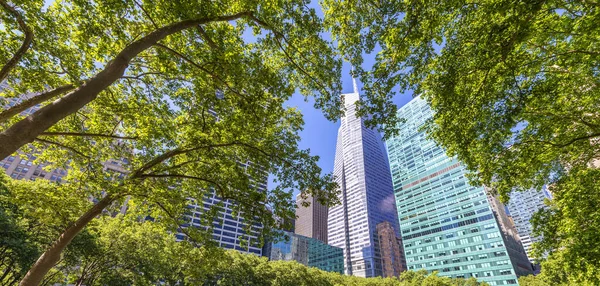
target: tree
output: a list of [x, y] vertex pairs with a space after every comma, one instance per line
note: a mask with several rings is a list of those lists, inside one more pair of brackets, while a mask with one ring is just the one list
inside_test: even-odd
[[598, 234], [600, 233], [600, 213], [597, 209], [600, 202], [600, 189], [599, 185], [600, 175], [600, 169], [578, 169], [570, 169], [568, 174], [561, 177], [556, 184], [552, 185], [550, 189], [554, 195], [553, 200], [549, 202], [550, 207], [535, 214], [532, 220], [535, 234], [545, 238], [540, 242], [533, 245], [537, 257], [541, 257], [545, 254], [549, 255], [541, 264], [544, 278], [552, 284], [559, 284], [596, 285], [600, 283], [600, 277], [598, 273], [600, 266], [600, 246]]
[[[339, 116], [339, 77], [340, 63], [329, 44], [318, 35], [322, 28], [315, 12], [299, 2], [267, 3], [263, 5], [258, 1], [205, 2], [201, 4], [175, 4], [167, 1], [159, 2], [115, 1], [101, 3], [59, 2], [45, 8], [42, 3], [22, 3], [23, 13], [2, 0], [2, 6], [7, 13], [3, 15], [8, 25], [1, 35], [7, 44], [1, 52], [3, 65], [0, 81], [6, 80], [13, 94], [40, 93], [31, 100], [22, 103], [28, 106], [44, 103], [64, 94], [60, 99], [39, 109], [25, 120], [21, 119], [8, 125], [0, 134], [0, 158], [4, 158], [35, 139], [51, 126], [68, 117], [99, 97], [106, 97], [110, 93], [126, 93], [131, 91], [121, 85], [125, 82], [135, 81], [134, 87], [160, 83], [174, 82], [196, 88], [195, 92], [204, 96], [206, 86], [231, 92], [241, 97], [255, 96], [254, 89], [284, 88], [283, 95], [292, 88], [300, 88], [306, 96], [316, 95], [316, 106], [323, 107], [330, 119]], [[279, 87], [276, 81], [257, 80], [267, 74], [265, 69], [255, 68], [263, 64], [281, 77], [285, 71], [286, 83]], [[2, 122], [11, 118], [24, 106], [18, 105], [1, 113]], [[241, 34], [249, 29], [260, 38], [254, 42], [244, 39]], [[254, 90], [233, 79], [242, 76], [251, 80]], [[181, 77], [182, 73], [192, 73], [199, 78], [192, 80], [187, 76]], [[25, 37], [22, 43], [19, 39], [23, 33]], [[230, 25], [229, 21], [236, 21], [236, 25]]]
[[[599, 163], [600, 155], [600, 87], [598, 83], [600, 19], [599, 4], [595, 1], [451, 1], [430, 2], [416, 1], [345, 2], [325, 0], [326, 22], [340, 43], [340, 51], [358, 67], [362, 62], [362, 54], [380, 46], [373, 69], [356, 68], [367, 91], [373, 93], [411, 90], [427, 99], [435, 114], [426, 130], [435, 141], [446, 149], [448, 155], [457, 157], [471, 171], [470, 178], [475, 185], [485, 185], [498, 192], [503, 201], [508, 201], [510, 192], [535, 188], [563, 180], [581, 183], [590, 179], [583, 170]], [[546, 230], [543, 239], [550, 244], [564, 248], [572, 259], [577, 258], [579, 271], [566, 272], [574, 277], [597, 270], [597, 260], [585, 254], [598, 250], [595, 236], [579, 236], [573, 231]], [[578, 209], [587, 212], [577, 214], [590, 219], [597, 216], [597, 210], [586, 206], [597, 195], [591, 190], [582, 197], [574, 197], [574, 185], [559, 183], [553, 190], [559, 198], [553, 211], [539, 224], [550, 223], [549, 227], [574, 227], [579, 222], [587, 226], [580, 231], [586, 231], [590, 224], [571, 220], [560, 213]], [[575, 236], [580, 243], [568, 244]], [[587, 245], [586, 250], [579, 249], [578, 245]]]
[[[206, 1], [199, 3], [182, 3], [170, 1], [59, 1], [51, 3], [24, 1], [1, 2], [3, 26], [0, 32], [3, 88], [0, 92], [5, 108], [0, 114], [0, 159], [19, 150], [34, 153], [47, 167], [70, 170], [66, 182], [45, 190], [58, 189], [64, 202], [77, 198], [97, 198], [93, 207], [80, 200], [77, 205], [88, 208], [72, 210], [76, 216], [68, 218], [61, 232], [35, 263], [22, 281], [21, 285], [36, 285], [60, 258], [62, 252], [83, 228], [106, 209], [131, 197], [145, 200], [161, 207], [174, 224], [181, 224], [184, 208], [190, 198], [200, 199], [208, 192], [217, 192], [219, 197], [236, 203], [236, 213], [265, 225], [264, 236], [268, 236], [274, 223], [269, 210], [281, 218], [290, 219], [294, 216], [292, 190], [307, 190], [326, 204], [335, 203], [335, 186], [330, 175], [321, 176], [316, 157], [297, 147], [298, 132], [302, 127], [302, 115], [296, 110], [282, 107], [295, 91], [315, 99], [315, 106], [323, 110], [327, 118], [334, 120], [342, 114], [339, 94], [341, 61], [332, 44], [322, 38], [323, 26], [315, 11], [302, 1]], [[266, 179], [267, 174], [273, 174], [280, 186], [266, 193], [255, 187]], [[123, 168], [122, 173], [110, 173], [104, 166], [112, 160]], [[195, 233], [199, 245], [206, 244], [209, 231]], [[22, 191], [36, 192], [37, 184], [22, 183]], [[32, 114], [25, 116], [19, 112], [33, 107]], [[393, 117], [383, 115], [387, 108], [377, 118]]]

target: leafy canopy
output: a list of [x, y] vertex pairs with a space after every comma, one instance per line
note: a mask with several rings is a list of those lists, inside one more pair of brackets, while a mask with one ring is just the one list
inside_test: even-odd
[[557, 183], [552, 189], [555, 197], [551, 210], [540, 214], [536, 220], [538, 231], [544, 235], [544, 242], [539, 245], [540, 253], [551, 252], [542, 269], [551, 283], [584, 283], [597, 284], [598, 250], [596, 231], [598, 213], [595, 182], [595, 168], [600, 167], [600, 84], [599, 79], [600, 57], [600, 4], [596, 1], [467, 1], [459, 0], [437, 1], [344, 1], [324, 0], [326, 23], [338, 41], [341, 53], [357, 67], [362, 63], [362, 55], [380, 48], [372, 70], [357, 69], [367, 91], [378, 90], [384, 94], [411, 90], [427, 99], [436, 114], [425, 131], [452, 156], [456, 156], [471, 171], [470, 178], [473, 183], [487, 186], [498, 192], [504, 201], [508, 201], [510, 192], [541, 187], [546, 184]]
[[[327, 204], [335, 203], [336, 193], [330, 175], [322, 175], [316, 158], [296, 146], [303, 123], [301, 112], [282, 106], [296, 91], [315, 100], [315, 106], [323, 111], [327, 118], [334, 120], [342, 114], [339, 97], [341, 61], [332, 44], [321, 37], [324, 28], [314, 9], [307, 7], [305, 1], [207, 1], [184, 3], [169, 1], [114, 1], [56, 1], [44, 6], [41, 2], [15, 1], [2, 6], [0, 61], [6, 64], [19, 55], [17, 64], [9, 68], [0, 95], [6, 110], [0, 117], [4, 145], [9, 145], [16, 133], [32, 134], [33, 143], [21, 147], [22, 151], [35, 153], [38, 163], [48, 163], [46, 169], [59, 168], [70, 170], [68, 176], [60, 187], [78, 198], [108, 194], [117, 201], [131, 195], [159, 204], [179, 220], [189, 197], [199, 199], [208, 192], [216, 192], [220, 197], [236, 203], [236, 212], [248, 219], [256, 219], [268, 229], [275, 224], [271, 214], [288, 219], [294, 216], [291, 194], [294, 190], [310, 192]], [[37, 109], [26, 119], [10, 107], [28, 102], [19, 96], [32, 95]], [[273, 174], [279, 186], [267, 193], [256, 187], [265, 183], [267, 174]], [[107, 170], [105, 164], [114, 159], [124, 175]], [[29, 45], [23, 39], [28, 30], [34, 35]], [[37, 123], [51, 127], [37, 130]], [[28, 49], [22, 54], [17, 53], [24, 45]], [[80, 108], [74, 101], [85, 103]], [[73, 198], [62, 197], [64, 203]]]

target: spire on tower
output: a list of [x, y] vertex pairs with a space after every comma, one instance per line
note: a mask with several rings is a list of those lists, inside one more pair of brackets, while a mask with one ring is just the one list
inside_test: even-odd
[[358, 90], [356, 80], [353, 76], [352, 78], [353, 82], [353, 91], [354, 93], [358, 93]]

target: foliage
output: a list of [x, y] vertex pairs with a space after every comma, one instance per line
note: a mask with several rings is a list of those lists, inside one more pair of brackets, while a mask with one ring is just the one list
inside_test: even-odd
[[[64, 253], [62, 259], [49, 273], [43, 281], [42, 285], [64, 284], [87, 285], [154, 285], [158, 283], [166, 285], [353, 285], [389, 286], [438, 285], [458, 286], [485, 285], [484, 283], [478, 284], [474, 280], [454, 279], [432, 275], [428, 275], [426, 271], [404, 272], [400, 279], [382, 278], [361, 278], [322, 271], [316, 268], [304, 266], [296, 262], [278, 261], [269, 261], [263, 257], [210, 247], [199, 247], [191, 241], [176, 242], [171, 221], [166, 219], [167, 215], [158, 206], [132, 199], [127, 202], [128, 208], [127, 213], [113, 216], [111, 211], [104, 212], [101, 217], [89, 223], [85, 230], [80, 233]], [[24, 237], [35, 237], [36, 232], [49, 232], [46, 242], [34, 244], [34, 249], [38, 252], [52, 242], [52, 237], [62, 230], [62, 220], [49, 219], [45, 221], [31, 226]], [[7, 180], [8, 176], [4, 175], [2, 205], [17, 201], [31, 202], [33, 198], [25, 199], [22, 187], [25, 182]], [[50, 203], [40, 205], [41, 210], [34, 212], [20, 211], [32, 209], [31, 203], [24, 203], [15, 209], [20, 214], [12, 216], [18, 220], [33, 219], [37, 215], [49, 217], [48, 213], [56, 212], [56, 216], [61, 216], [62, 205], [54, 206]], [[28, 263], [32, 263], [36, 256], [32, 254]], [[29, 268], [25, 265], [18, 269], [25, 271]], [[48, 182], [36, 182], [40, 186], [44, 186]], [[19, 247], [28, 246], [19, 241]], [[154, 216], [154, 220], [146, 220], [149, 216]], [[10, 237], [3, 238], [3, 242]]]
[[538, 257], [548, 254], [547, 258], [542, 263], [542, 272], [547, 280], [553, 284], [599, 285], [600, 281], [599, 271], [600, 267], [600, 240], [598, 236], [600, 232], [600, 213], [598, 209], [600, 202], [600, 169], [581, 169], [573, 169], [554, 184], [549, 189], [554, 195], [553, 200], [549, 202], [550, 208], [537, 212], [532, 220], [536, 236], [541, 234], [544, 238], [541, 242], [534, 244], [534, 249]]
[[[294, 202], [290, 195], [296, 190], [310, 193], [326, 205], [336, 203], [337, 194], [330, 174], [322, 175], [315, 156], [297, 146], [303, 121], [301, 112], [282, 105], [297, 91], [312, 99], [329, 120], [341, 117], [340, 84], [341, 60], [332, 43], [322, 38], [324, 27], [316, 12], [303, 1], [193, 1], [58, 1], [46, 3], [42, 1], [3, 1], [0, 56], [5, 78], [0, 96], [4, 109], [0, 114], [0, 158], [19, 150], [35, 154], [38, 163], [47, 163], [46, 169], [60, 168], [70, 171], [61, 186], [39, 183], [21, 183], [23, 193], [50, 192], [40, 203], [50, 200], [67, 213], [55, 218], [63, 221], [65, 243], [52, 245], [47, 261], [38, 261], [33, 268], [48, 268], [58, 260], [56, 253], [106, 205], [133, 197], [157, 206], [175, 227], [183, 223], [184, 207], [190, 198], [199, 199], [211, 191], [234, 203], [234, 214], [261, 223], [265, 228], [259, 240], [272, 236], [273, 214], [287, 221], [294, 217]], [[378, 106], [375, 123], [386, 123], [382, 118], [393, 118], [389, 108], [377, 103], [377, 98], [369, 97]], [[260, 186], [266, 182], [267, 174], [273, 174], [278, 187], [265, 193]], [[192, 231], [198, 244], [209, 244], [209, 231]], [[99, 200], [96, 208], [81, 198], [91, 198]], [[35, 107], [26, 119], [21, 112], [28, 107]], [[23, 37], [33, 32], [33, 40], [30, 44]], [[214, 209], [203, 218], [209, 222]], [[35, 201], [29, 211], [36, 212]], [[77, 219], [85, 219], [77, 224], [72, 223]]]
[[[599, 251], [597, 225], [598, 188], [593, 186], [595, 171], [586, 168], [598, 167], [600, 156], [600, 87], [598, 73], [600, 65], [600, 6], [597, 1], [427, 1], [326, 1], [326, 24], [340, 44], [341, 53], [352, 61], [367, 91], [387, 93], [413, 91], [426, 99], [436, 114], [425, 131], [452, 156], [456, 156], [471, 171], [470, 178], [474, 184], [485, 185], [498, 192], [503, 201], [508, 201], [510, 192], [535, 188], [558, 182], [553, 188], [556, 198], [551, 210], [538, 215], [537, 224], [544, 241], [538, 246], [542, 252], [552, 251], [541, 270], [550, 283], [599, 284], [597, 275]], [[360, 68], [363, 53], [373, 52], [376, 47], [381, 47], [372, 69]]]
[[204, 274], [223, 254], [223, 250], [198, 248], [187, 242], [176, 243], [175, 237], [164, 224], [144, 220], [140, 212], [133, 211], [125, 215], [121, 214], [115, 217], [106, 216], [88, 226], [89, 238], [87, 242], [86, 253], [71, 257], [76, 260], [79, 267], [58, 267], [56, 271], [66, 275], [69, 283], [88, 285], [155, 285], [160, 282], [169, 285], [177, 285], [178, 281], [185, 281], [190, 284], [194, 284], [205, 279]]
[[598, 158], [600, 147], [592, 139], [600, 136], [598, 69], [600, 55], [597, 51], [600, 30], [598, 5], [590, 1], [533, 1], [516, 3], [512, 1], [455, 1], [432, 4], [420, 1], [384, 2], [377, 4], [324, 1], [328, 24], [339, 41], [341, 51], [358, 65], [362, 59], [361, 53], [372, 51], [376, 44], [382, 48], [371, 71], [359, 70], [368, 89], [384, 85], [389, 93], [399, 86], [401, 92], [411, 89], [427, 98], [435, 112], [433, 123], [428, 130], [433, 138], [445, 148], [449, 155], [456, 155], [472, 171], [475, 182], [493, 187], [505, 197], [513, 188], [524, 189], [543, 186], [563, 166], [585, 166], [594, 158]]
[[19, 280], [25, 273], [28, 268], [35, 260], [39, 254], [39, 248], [32, 239], [32, 233], [27, 231], [30, 225], [24, 218], [16, 205], [4, 199], [10, 195], [6, 183], [8, 177], [1, 173], [0, 182], [0, 273], [2, 273], [0, 277], [0, 283], [9, 285]]
[[415, 272], [411, 271], [404, 272], [400, 278], [362, 278], [354, 276], [348, 276], [337, 273], [327, 272], [311, 267], [307, 267], [295, 261], [269, 261], [265, 258], [252, 255], [243, 254], [233, 251], [228, 251], [226, 261], [222, 266], [215, 269], [211, 274], [213, 278], [207, 281], [206, 285], [276, 285], [280, 286], [295, 285], [333, 285], [370, 286], [420, 286], [433, 285], [446, 286], [488, 285], [484, 283], [479, 283], [474, 279], [453, 279], [445, 277], [440, 277], [435, 274], [429, 274], [424, 270]]
[[[27, 182], [15, 181], [0, 171], [0, 259], [3, 263], [0, 267], [0, 273], [6, 274], [0, 281], [5, 285], [12, 285], [17, 283], [44, 250], [60, 233], [69, 219], [78, 214], [71, 211], [82, 208], [81, 202], [91, 204], [87, 199], [77, 203], [74, 194], [60, 194], [61, 189], [55, 184], [45, 181]], [[90, 242], [89, 233], [86, 229], [80, 236], [76, 237], [72, 244], [66, 249], [59, 267], [66, 269], [76, 267], [79, 262], [78, 258], [96, 250]], [[26, 188], [22, 188], [23, 184], [35, 186], [36, 192], [31, 192]], [[61, 281], [53, 279], [56, 275], [49, 275], [46, 283]], [[72, 199], [63, 204], [62, 196], [69, 197]]]

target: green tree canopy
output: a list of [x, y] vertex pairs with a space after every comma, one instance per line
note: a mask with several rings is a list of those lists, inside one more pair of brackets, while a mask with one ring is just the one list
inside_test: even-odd
[[[341, 61], [332, 44], [322, 38], [324, 27], [316, 12], [303, 1], [214, 1], [189, 2], [159, 1], [57, 1], [51, 2], [1, 1], [0, 54], [3, 110], [0, 114], [0, 159], [19, 150], [35, 154], [38, 163], [45, 163], [47, 169], [60, 168], [69, 172], [62, 184], [22, 183], [19, 188], [24, 192], [56, 194], [56, 203], [77, 215], [67, 217], [62, 232], [35, 264], [23, 283], [36, 284], [60, 257], [61, 252], [84, 226], [112, 204], [132, 197], [155, 204], [175, 222], [179, 223], [189, 198], [200, 199], [209, 192], [216, 192], [219, 197], [235, 202], [235, 212], [248, 221], [258, 221], [266, 228], [261, 238], [268, 235], [274, 223], [273, 214], [288, 220], [294, 217], [292, 191], [297, 190], [310, 192], [325, 204], [335, 203], [335, 186], [330, 175], [322, 175], [316, 158], [296, 146], [303, 123], [301, 112], [282, 106], [296, 91], [312, 99], [328, 119], [335, 120], [343, 113], [339, 99]], [[268, 174], [272, 174], [279, 186], [264, 193], [257, 186], [265, 181]], [[392, 118], [387, 107], [381, 109], [376, 118]], [[196, 233], [200, 244], [206, 243], [207, 232]], [[90, 197], [98, 199], [95, 206], [85, 202]], [[113, 172], [106, 164], [119, 166], [119, 172]], [[29, 114], [20, 113], [30, 107], [37, 108]]]
[[[541, 217], [538, 226], [544, 235], [543, 249], [547, 252], [551, 248], [564, 253], [550, 255], [550, 261], [555, 257], [569, 257], [560, 260], [571, 282], [591, 279], [600, 265], [594, 256], [598, 250], [594, 218], [599, 217], [598, 209], [589, 206], [597, 195], [594, 188], [583, 190], [583, 186], [589, 186], [593, 171], [582, 171], [598, 164], [600, 157], [600, 76], [600, 4], [596, 1], [370, 1], [344, 1], [324, 0], [326, 23], [338, 41], [342, 54], [352, 62], [361, 78], [367, 92], [389, 94], [411, 90], [427, 99], [436, 114], [426, 130], [432, 138], [467, 166], [473, 183], [486, 185], [499, 193], [504, 202], [508, 200], [510, 192], [535, 188], [555, 182], [560, 182], [552, 189], [556, 197], [552, 210]], [[373, 69], [361, 68], [363, 54], [372, 52], [380, 47]]]

